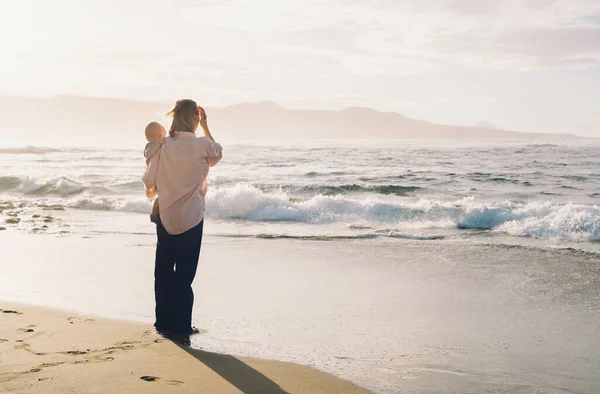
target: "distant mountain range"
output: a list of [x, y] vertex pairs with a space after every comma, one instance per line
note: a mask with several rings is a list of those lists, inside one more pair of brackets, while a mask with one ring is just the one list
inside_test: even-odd
[[493, 125], [490, 124], [490, 123], [483, 121], [481, 121], [472, 126], [474, 127], [490, 129], [496, 129], [498, 128]]
[[[553, 134], [525, 133], [499, 129], [483, 122], [473, 126], [457, 126], [441, 125], [410, 118], [394, 112], [380, 112], [370, 108], [352, 107], [337, 111], [285, 109], [273, 102], [236, 104], [225, 108], [206, 108], [210, 125], [216, 137], [229, 140], [236, 139], [248, 140], [255, 139], [451, 139], [468, 139], [506, 141], [579, 139], [575, 134]], [[34, 136], [44, 137], [71, 138], [76, 140], [93, 141], [97, 138], [138, 141], [143, 139], [143, 129], [148, 121], [157, 120], [166, 123], [164, 116], [172, 104], [168, 102], [148, 102], [118, 99], [60, 96], [49, 98], [37, 98], [0, 96], [0, 136], [5, 138], [27, 132]]]

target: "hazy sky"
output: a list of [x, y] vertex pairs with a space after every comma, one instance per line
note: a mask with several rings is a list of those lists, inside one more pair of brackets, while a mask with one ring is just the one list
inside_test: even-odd
[[369, 106], [439, 123], [471, 124], [484, 120], [501, 127], [524, 131], [571, 132], [600, 136], [600, 0], [270, 0], [118, 0], [0, 0], [0, 92], [33, 95], [73, 94], [144, 99], [170, 99], [189, 96], [208, 106], [222, 106], [243, 101], [273, 100], [287, 107], [338, 109], [349, 106]]

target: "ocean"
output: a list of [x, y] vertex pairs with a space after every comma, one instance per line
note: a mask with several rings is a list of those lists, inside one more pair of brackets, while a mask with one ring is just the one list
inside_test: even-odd
[[[599, 141], [590, 140], [552, 144], [538, 143], [458, 144], [450, 142], [429, 143], [420, 141], [350, 142], [339, 141], [246, 144], [226, 143], [223, 161], [210, 171], [206, 213], [209, 234], [228, 237], [293, 238], [303, 239], [380, 238], [523, 244], [595, 250], [600, 237]], [[69, 214], [118, 212], [134, 215], [148, 214], [152, 203], [145, 198], [140, 178], [145, 168], [141, 149], [50, 148], [30, 146], [0, 149], [0, 225], [10, 230], [63, 235], [89, 231], [110, 232], [110, 228], [79, 227], [69, 221]], [[125, 231], [148, 232], [148, 227]]]
[[[311, 366], [354, 382], [378, 393], [595, 393], [600, 385], [600, 237], [599, 142], [592, 140], [550, 144], [513, 142], [490, 144], [412, 141], [224, 142], [224, 160], [210, 171], [203, 245], [194, 287], [194, 324], [205, 332], [192, 338], [192, 346], [209, 351], [294, 362]], [[152, 202], [145, 198], [140, 178], [145, 168], [142, 143], [133, 149], [23, 146], [0, 148], [0, 240], [2, 246], [0, 299], [148, 323], [153, 323], [153, 263], [156, 237], [148, 216]]]

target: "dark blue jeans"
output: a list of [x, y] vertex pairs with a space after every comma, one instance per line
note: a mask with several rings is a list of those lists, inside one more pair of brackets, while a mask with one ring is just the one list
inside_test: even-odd
[[160, 220], [157, 224], [157, 241], [155, 267], [155, 281], [154, 285], [156, 306], [155, 310], [156, 316], [155, 326], [157, 330], [178, 333], [190, 333], [192, 326], [192, 311], [194, 296], [191, 286], [196, 273], [201, 247], [203, 231], [203, 221], [193, 228], [179, 235], [172, 235], [166, 232]]

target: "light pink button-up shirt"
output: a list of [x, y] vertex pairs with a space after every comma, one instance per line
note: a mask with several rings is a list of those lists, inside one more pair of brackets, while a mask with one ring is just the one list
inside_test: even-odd
[[204, 218], [205, 203], [204, 199], [207, 191], [207, 184], [206, 180], [209, 168], [215, 165], [222, 157], [222, 146], [205, 137], [197, 137], [193, 134], [188, 132], [176, 132], [174, 137], [166, 138], [157, 153], [152, 156], [142, 180], [147, 190], [155, 189], [158, 195], [160, 219], [164, 227], [169, 234], [175, 235], [180, 234], [198, 225]]

